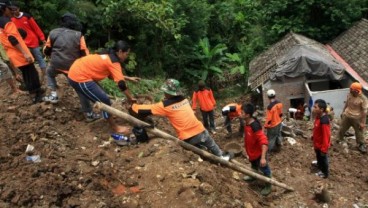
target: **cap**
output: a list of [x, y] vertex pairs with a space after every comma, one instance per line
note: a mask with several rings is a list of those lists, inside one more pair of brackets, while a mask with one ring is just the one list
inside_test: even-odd
[[13, 6], [12, 2], [9, 0], [0, 0], [0, 7], [9, 7]]
[[175, 96], [181, 95], [182, 93], [180, 89], [180, 84], [178, 80], [172, 79], [167, 79], [163, 85], [162, 84], [161, 89], [164, 93]]
[[7, 5], [9, 8], [14, 9], [18, 9], [19, 7], [19, 3], [15, 1], [9, 1], [9, 5]]
[[267, 96], [270, 98], [276, 97], [275, 96], [276, 94], [274, 90], [273, 89], [269, 89], [267, 92]]
[[359, 95], [362, 91], [362, 85], [360, 83], [356, 82], [355, 82], [351, 84], [350, 88], [351, 90], [355, 90], [359, 92]]

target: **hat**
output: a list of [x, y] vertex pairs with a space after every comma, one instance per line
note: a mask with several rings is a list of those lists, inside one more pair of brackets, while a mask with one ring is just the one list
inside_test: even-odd
[[178, 80], [172, 79], [167, 79], [163, 85], [162, 84], [161, 89], [164, 93], [175, 96], [181, 95], [182, 93], [180, 89], [180, 84]]
[[275, 96], [276, 94], [274, 90], [273, 89], [269, 89], [267, 92], [267, 96], [270, 98], [276, 97]]
[[362, 91], [362, 86], [359, 82], [355, 82], [351, 84], [350, 88], [351, 90], [355, 90], [359, 92], [359, 95]]
[[9, 0], [0, 0], [0, 6], [1, 8], [5, 7], [9, 7], [13, 6], [12, 2]]
[[9, 3], [10, 4], [6, 6], [10, 8], [13, 9], [18, 9], [19, 7], [19, 3], [14, 1], [8, 1]]

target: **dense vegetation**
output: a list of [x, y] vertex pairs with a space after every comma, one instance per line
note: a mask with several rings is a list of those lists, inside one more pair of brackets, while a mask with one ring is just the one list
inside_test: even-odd
[[46, 34], [58, 25], [59, 17], [67, 11], [77, 14], [84, 26], [83, 30], [89, 47], [95, 49], [111, 45], [113, 40], [122, 39], [128, 40], [132, 44], [134, 53], [128, 64], [128, 73], [133, 73], [145, 77], [158, 76], [162, 77], [169, 76], [191, 83], [195, 82], [199, 79], [205, 79], [213, 77], [223, 78], [223, 73], [232, 74], [241, 74], [246, 82], [249, 61], [260, 52], [290, 31], [299, 33], [322, 42], [327, 42], [349, 27], [356, 21], [367, 17], [368, 0], [251, 0], [228, 0], [224, 1], [206, 0], [102, 0], [26, 0], [22, 6], [23, 11], [30, 12], [41, 26]]

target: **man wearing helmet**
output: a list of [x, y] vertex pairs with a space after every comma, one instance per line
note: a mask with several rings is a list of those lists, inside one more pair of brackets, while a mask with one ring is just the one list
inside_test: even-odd
[[271, 89], [267, 91], [267, 95], [270, 101], [270, 103], [267, 107], [266, 115], [266, 119], [264, 127], [267, 129], [267, 135], [269, 143], [268, 146], [268, 150], [270, 151], [274, 150], [275, 145], [277, 145], [280, 149], [281, 145], [281, 125], [282, 119], [281, 121], [283, 105], [280, 101], [276, 100], [276, 95], [275, 90]]
[[366, 153], [367, 152], [363, 134], [365, 129], [367, 112], [368, 106], [367, 98], [362, 94], [362, 86], [359, 82], [354, 82], [350, 87], [350, 92], [347, 97], [342, 115], [341, 114], [342, 119], [338, 136], [339, 143], [343, 141], [345, 132], [352, 126], [354, 129], [359, 151], [362, 153]]
[[179, 81], [174, 79], [167, 79], [160, 89], [164, 92], [165, 98], [163, 101], [154, 104], [142, 105], [134, 103], [129, 111], [134, 116], [138, 118], [143, 119], [147, 116], [153, 115], [167, 117], [177, 133], [179, 139], [192, 145], [199, 147], [205, 147], [213, 154], [227, 161], [230, 159], [230, 155], [223, 152], [216, 143], [205, 128], [203, 124], [197, 119], [188, 100], [183, 95], [181, 90]]

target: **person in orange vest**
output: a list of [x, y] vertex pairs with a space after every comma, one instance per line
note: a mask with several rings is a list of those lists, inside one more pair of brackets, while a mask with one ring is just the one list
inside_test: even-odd
[[270, 103], [267, 107], [265, 124], [264, 126], [267, 130], [267, 136], [269, 141], [269, 145], [268, 150], [270, 151], [274, 150], [275, 146], [276, 146], [281, 149], [281, 144], [282, 140], [281, 136], [282, 120], [282, 113], [283, 105], [280, 101], [276, 100], [276, 95], [275, 90], [271, 89], [267, 91], [267, 95], [269, 99]]
[[[118, 40], [108, 54], [94, 54], [85, 56], [78, 59], [73, 63], [69, 70], [68, 77], [69, 84], [80, 94], [93, 102], [101, 102], [107, 105], [111, 105], [112, 104], [109, 97], [103, 89], [99, 85], [97, 82], [106, 78], [114, 80], [118, 87], [125, 95], [130, 103], [136, 102], [136, 99], [131, 94], [126, 84], [126, 80], [138, 82], [141, 78], [124, 76], [122, 70], [121, 63], [128, 57], [130, 50], [129, 44], [126, 41]], [[118, 125], [114, 121], [113, 117], [106, 112], [102, 112], [103, 116], [109, 123], [112, 129], [117, 133], [121, 133], [126, 134], [130, 132], [130, 128], [126, 126]]]
[[204, 146], [213, 154], [227, 161], [231, 158], [229, 154], [224, 154], [223, 152], [215, 142], [203, 125], [196, 117], [192, 109], [188, 100], [182, 94], [179, 81], [174, 79], [167, 79], [160, 89], [165, 93], [165, 98], [163, 101], [153, 104], [139, 105], [141, 104], [133, 104], [130, 110], [131, 114], [138, 118], [143, 118], [152, 115], [163, 116], [168, 118], [175, 130], [177, 134], [179, 139], [190, 144], [194, 146], [200, 147]]
[[44, 91], [41, 87], [41, 85], [38, 73], [34, 65], [34, 60], [32, 55], [21, 36], [15, 24], [8, 19], [12, 17], [12, 12], [10, 7], [13, 5], [11, 1], [5, 0], [7, 1], [0, 1], [0, 7], [2, 15], [0, 18], [0, 41], [3, 46], [10, 61], [14, 67], [18, 68], [22, 72], [23, 80], [26, 86], [28, 92], [31, 94], [33, 103], [41, 102]]
[[236, 103], [231, 103], [222, 108], [222, 114], [225, 118], [225, 122], [224, 124], [228, 132], [227, 138], [231, 137], [232, 133], [231, 121], [238, 117], [239, 121], [239, 135], [243, 135], [244, 129], [244, 120], [241, 116], [241, 105]]
[[215, 128], [216, 130], [214, 119], [214, 110], [216, 106], [216, 102], [213, 95], [212, 91], [210, 88], [206, 88], [205, 83], [202, 79], [198, 84], [198, 90], [197, 90], [193, 92], [192, 101], [192, 107], [193, 111], [195, 111], [197, 106], [197, 102], [198, 100], [203, 120], [203, 123], [206, 129], [213, 134], [215, 134], [216, 133]]

